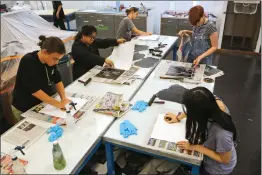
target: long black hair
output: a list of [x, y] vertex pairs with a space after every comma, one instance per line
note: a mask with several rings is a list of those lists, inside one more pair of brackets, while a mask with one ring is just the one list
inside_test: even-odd
[[63, 42], [60, 38], [56, 37], [46, 37], [42, 35], [40, 36], [39, 37], [40, 42], [37, 44], [39, 45], [41, 49], [45, 49], [47, 52], [51, 54], [51, 53], [55, 53], [64, 54], [66, 53], [66, 50]]
[[131, 13], [133, 11], [134, 12], [138, 12], [139, 9], [136, 7], [132, 7], [128, 9], [126, 9], [126, 15], [130, 15], [128, 14]]
[[75, 38], [76, 40], [80, 40], [82, 37], [82, 35], [87, 36], [92, 35], [93, 32], [97, 33], [97, 30], [94, 26], [90, 25], [86, 25], [81, 28], [81, 31], [78, 32]]
[[236, 141], [237, 134], [235, 126], [230, 115], [222, 111], [219, 107], [214, 96], [207, 88], [201, 87], [197, 87], [186, 91], [183, 97], [183, 103], [185, 108], [183, 108], [187, 116], [186, 127], [186, 138], [190, 144], [202, 144], [206, 141], [208, 134], [208, 122], [214, 122], [220, 125], [224, 129], [233, 133], [233, 140]]

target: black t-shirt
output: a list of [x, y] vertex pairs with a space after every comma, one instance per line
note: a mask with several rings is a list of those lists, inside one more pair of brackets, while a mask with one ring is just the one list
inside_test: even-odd
[[38, 51], [34, 51], [34, 52], [24, 55], [20, 62], [16, 78], [16, 82], [13, 94], [13, 106], [19, 110], [23, 112], [25, 112], [34, 106], [41, 103], [41, 101], [32, 95], [34, 93], [40, 90], [44, 91], [47, 94], [51, 96], [54, 94], [50, 82], [54, 82], [55, 84], [61, 82], [61, 77], [59, 71], [58, 71], [56, 66], [51, 67], [47, 65], [40, 62], [38, 55], [37, 56]]
[[[55, 18], [56, 16], [56, 14], [59, 6], [62, 5], [61, 1], [52, 1], [53, 7], [53, 14]], [[64, 12], [62, 7], [59, 13], [59, 18], [64, 18], [65, 17]]]

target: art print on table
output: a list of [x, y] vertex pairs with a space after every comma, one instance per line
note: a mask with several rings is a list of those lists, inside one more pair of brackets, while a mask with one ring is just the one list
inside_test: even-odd
[[191, 78], [192, 77], [194, 72], [194, 68], [179, 66], [171, 66], [168, 68], [168, 72], [167, 70], [166, 75], [170, 76], [179, 77]]
[[103, 78], [115, 80], [125, 72], [125, 70], [117, 69], [109, 68], [105, 68], [94, 77]]

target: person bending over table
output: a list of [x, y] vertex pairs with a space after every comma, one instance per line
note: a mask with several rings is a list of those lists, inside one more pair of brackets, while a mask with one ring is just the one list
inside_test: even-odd
[[116, 46], [121, 43], [125, 43], [125, 39], [100, 39], [96, 38], [97, 33], [97, 29], [94, 26], [90, 25], [86, 25], [82, 27], [81, 31], [79, 31], [75, 38], [75, 42], [73, 43], [72, 50], [72, 56], [75, 62], [73, 66], [73, 79], [75, 80], [84, 74], [97, 65], [102, 66], [105, 64], [110, 67], [114, 67], [114, 63], [111, 60], [101, 57], [99, 53], [99, 48], [104, 48], [104, 49], [112, 46]]
[[127, 40], [127, 41], [131, 40], [132, 32], [133, 32], [138, 35], [150, 35], [153, 33], [149, 32], [144, 32], [136, 28], [132, 20], [137, 18], [138, 14], [138, 8], [134, 7], [130, 7], [132, 8], [126, 10], [127, 17], [123, 18], [119, 25], [119, 27], [117, 33], [117, 38], [123, 38]]
[[177, 143], [178, 147], [183, 150], [187, 150], [196, 151], [204, 154], [204, 160], [202, 166], [200, 170], [200, 175], [207, 175], [230, 174], [233, 170], [236, 164], [237, 160], [237, 156], [234, 144], [237, 135], [235, 126], [233, 122], [228, 109], [225, 105], [220, 98], [216, 97], [207, 89], [203, 87], [198, 87], [187, 91], [183, 96], [183, 111], [185, 112], [178, 116], [171, 113], [167, 113], [164, 118], [165, 121], [169, 123], [175, 123], [180, 122], [183, 118], [187, 117], [186, 126], [186, 134], [185, 138], [189, 141], [181, 141]]
[[193, 63], [194, 63], [196, 67], [198, 64], [203, 64], [212, 65], [213, 53], [217, 50], [218, 44], [218, 33], [216, 27], [215, 27], [211, 24], [206, 16], [205, 16], [203, 7], [199, 5], [192, 7], [189, 12], [189, 20], [192, 25], [193, 25], [193, 29], [192, 31], [186, 30], [182, 30], [177, 34], [181, 36], [185, 34], [192, 35], [191, 39], [192, 47], [189, 53], [187, 58], [188, 62]]
[[[36, 105], [40, 104], [42, 102], [49, 104], [58, 108], [64, 108], [69, 101], [65, 95], [65, 91], [63, 83], [62, 83], [60, 74], [56, 66], [61, 58], [63, 57], [66, 51], [64, 44], [62, 40], [56, 37], [50, 37], [40, 36], [39, 39], [41, 40], [38, 45], [40, 46], [41, 50], [28, 53], [22, 57], [17, 73], [15, 87], [13, 93], [13, 97], [12, 110], [18, 122], [21, 118], [21, 113], [25, 112]], [[56, 83], [56, 89], [61, 99], [61, 102], [51, 97], [54, 94], [52, 88], [52, 82]]]

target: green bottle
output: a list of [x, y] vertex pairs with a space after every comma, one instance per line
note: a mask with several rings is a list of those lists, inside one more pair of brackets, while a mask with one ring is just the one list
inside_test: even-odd
[[64, 157], [63, 153], [57, 141], [54, 141], [53, 144], [53, 148], [52, 152], [53, 156], [53, 160], [54, 168], [57, 170], [61, 170], [65, 168], [66, 166], [66, 161]]

